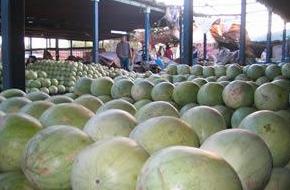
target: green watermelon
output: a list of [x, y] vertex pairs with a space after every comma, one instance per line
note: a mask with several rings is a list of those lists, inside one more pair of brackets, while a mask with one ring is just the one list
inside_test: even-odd
[[41, 101], [46, 99], [50, 97], [49, 95], [43, 92], [39, 91], [40, 92], [32, 92], [27, 94], [26, 97], [27, 98], [31, 100], [32, 101]]
[[172, 96], [174, 89], [175, 86], [171, 83], [167, 82], [163, 82], [154, 86], [151, 93], [152, 99], [155, 101], [170, 101], [172, 100]]
[[268, 66], [265, 71], [265, 74], [267, 77], [268, 78], [271, 80], [272, 80], [276, 77], [281, 75], [282, 74], [281, 69], [281, 67], [277, 65], [273, 64], [272, 64]]
[[42, 127], [38, 120], [28, 115], [24, 114], [9, 114], [1, 118], [0, 123], [0, 172], [17, 171], [21, 169], [21, 164], [22, 153], [24, 149], [25, 145], [36, 133], [42, 129]]
[[169, 103], [167, 102], [161, 101], [157, 101], [148, 104], [144, 106], [139, 110], [137, 112], [135, 116], [138, 122], [143, 122], [151, 118], [162, 116], [170, 116], [179, 118], [179, 114], [177, 109]]
[[201, 149], [220, 155], [222, 157], [231, 165], [238, 175], [240, 179], [244, 189], [263, 189], [267, 183], [270, 177], [272, 168], [272, 157], [270, 152], [267, 146], [263, 140], [257, 135], [248, 131], [239, 129], [231, 129], [229, 130], [222, 131], [213, 135], [206, 140], [201, 147]]
[[22, 170], [26, 176], [29, 181], [34, 185], [36, 189], [71, 189], [70, 178], [71, 171], [72, 165], [75, 159], [79, 152], [87, 146], [93, 142], [85, 133], [78, 129], [73, 127], [57, 125], [58, 126], [52, 126], [45, 129], [36, 134], [28, 143], [23, 153]]
[[37, 101], [30, 103], [25, 105], [25, 106], [21, 108], [19, 112], [27, 114], [37, 119], [39, 119], [44, 112], [49, 108], [53, 106], [54, 106], [54, 104], [50, 102], [46, 101]]
[[10, 98], [3, 101], [0, 105], [0, 111], [2, 111], [6, 113], [17, 113], [20, 109], [26, 105], [26, 104], [31, 103], [31, 100], [28, 99], [24, 97], [12, 97], [14, 98]]
[[19, 97], [25, 97], [26, 95], [26, 93], [21, 90], [17, 89], [9, 89], [2, 91], [0, 94], [0, 96], [2, 96], [6, 98]]
[[0, 174], [0, 189], [3, 190], [34, 190], [34, 189], [25, 177], [21, 172], [17, 171], [18, 172], [9, 172]]
[[213, 108], [220, 112], [222, 116], [223, 116], [227, 126], [227, 128], [231, 128], [231, 119], [234, 112], [234, 110], [226, 106], [220, 105], [215, 105], [217, 106], [213, 106]]
[[67, 96], [63, 95], [55, 95], [57, 96], [52, 96], [49, 98], [45, 100], [51, 102], [53, 103], [56, 104], [68, 103], [72, 103], [74, 100], [71, 98]]
[[115, 99], [125, 97], [131, 97], [131, 91], [132, 87], [134, 84], [131, 80], [125, 79], [121, 79], [123, 80], [119, 80], [114, 83], [111, 89], [111, 96]]
[[215, 109], [210, 107], [204, 106], [199, 106], [191, 109], [184, 113], [181, 117], [181, 119], [188, 123], [195, 131], [197, 134], [200, 140], [201, 144], [210, 136], [215, 133], [219, 131], [223, 130], [227, 128], [225, 121], [222, 115]]
[[74, 93], [79, 96], [83, 95], [84, 94], [90, 94], [91, 90], [92, 79], [88, 78], [84, 78], [86, 77], [79, 79], [76, 83], [74, 87]]
[[201, 87], [198, 92], [197, 97], [197, 102], [201, 105], [205, 105], [210, 106], [219, 105], [223, 104], [223, 100], [222, 95], [224, 87], [220, 84], [216, 82], [209, 82]]
[[228, 107], [236, 109], [241, 107], [252, 106], [254, 103], [254, 91], [250, 84], [247, 83], [243, 81], [233, 81], [225, 87], [223, 92], [222, 94], [223, 100]]
[[137, 177], [140, 172], [142, 167], [149, 156], [147, 152], [140, 146], [134, 141], [128, 138], [121, 137], [117, 137], [99, 141], [81, 151], [74, 162], [71, 175], [71, 179], [72, 189], [77, 190], [87, 190], [91, 189], [106, 190], [112, 190], [117, 188], [119, 190], [135, 190], [136, 186]]
[[137, 110], [136, 109], [133, 104], [129, 103], [129, 102], [122, 99], [114, 99], [116, 100], [112, 100], [106, 103], [98, 109], [97, 113], [99, 113], [112, 109], [119, 109], [127, 112], [133, 115], [135, 114]]
[[46, 127], [57, 125], [68, 125], [76, 127], [82, 129], [86, 123], [94, 114], [93, 112], [81, 105], [73, 103], [65, 103], [63, 104], [59, 104], [51, 107], [44, 112], [39, 119], [43, 126]]
[[288, 99], [289, 101], [289, 94], [286, 90], [279, 86], [275, 84], [270, 83], [266, 83], [258, 88], [257, 89], [255, 92], [255, 106], [260, 110], [271, 110], [275, 111], [282, 110], [287, 108], [289, 104]]
[[142, 99], [144, 100], [140, 100], [134, 103], [135, 108], [138, 110], [142, 108], [144, 106], [152, 102], [153, 101], [146, 99]]
[[91, 94], [95, 96], [111, 96], [111, 89], [114, 83], [114, 82], [111, 78], [107, 77], [103, 77], [93, 80], [92, 84], [91, 85]]
[[239, 125], [245, 117], [257, 111], [257, 109], [253, 107], [241, 107], [237, 109], [236, 109], [233, 114], [231, 120], [231, 124], [232, 128], [238, 128]]
[[268, 146], [272, 154], [274, 167], [283, 167], [287, 164], [290, 159], [290, 129], [287, 122], [281, 117], [275, 114], [275, 112], [269, 111], [259, 111], [249, 115], [243, 120], [239, 126], [239, 128], [245, 129], [253, 132], [260, 136], [265, 142]]
[[134, 128], [137, 124], [136, 120], [132, 115], [127, 112], [120, 110], [113, 109], [101, 113], [96, 115], [89, 120], [86, 124], [83, 130], [85, 132], [95, 141], [96, 141], [107, 138], [117, 136], [121, 136], [128, 137], [130, 133]]
[[264, 190], [286, 190], [290, 189], [290, 169], [286, 168], [274, 168], [272, 171], [271, 177], [267, 185]]
[[183, 106], [190, 103], [196, 103], [197, 101], [197, 94], [199, 90], [199, 86], [193, 82], [187, 81], [185, 82], [179, 83], [179, 84], [175, 86], [173, 92], [173, 96], [172, 94], [173, 99], [178, 105]]
[[75, 99], [74, 103], [79, 104], [85, 107], [95, 113], [103, 104], [103, 102], [98, 98], [94, 96], [90, 95], [86, 94], [88, 95], [83, 95], [79, 97], [76, 99]]
[[174, 190], [172, 189], [193, 190], [197, 189], [200, 190], [243, 190], [238, 176], [231, 166], [223, 159], [220, 156], [195, 148], [183, 146], [174, 146], [162, 150], [151, 156], [144, 165], [138, 178], [136, 190]]
[[134, 84], [131, 90], [131, 95], [134, 100], [138, 101], [143, 99], [147, 99], [150, 100], [151, 98], [151, 92], [154, 86], [151, 82], [144, 80]]
[[199, 139], [194, 130], [186, 123], [178, 118], [166, 116], [156, 117], [148, 120], [139, 124], [130, 134], [130, 138], [134, 140], [146, 150], [151, 156], [155, 152], [159, 151], [164, 148], [171, 146], [175, 146], [180, 145], [186, 146], [199, 147]]

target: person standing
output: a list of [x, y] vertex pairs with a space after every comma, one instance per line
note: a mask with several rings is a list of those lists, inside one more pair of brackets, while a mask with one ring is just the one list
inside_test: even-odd
[[170, 46], [169, 45], [168, 43], [166, 46], [165, 54], [164, 52], [164, 57], [169, 58], [167, 59], [173, 60], [173, 53]]
[[126, 36], [124, 36], [120, 39], [122, 40], [117, 44], [116, 52], [119, 59], [120, 59], [121, 67], [125, 70], [129, 71], [129, 63], [132, 56], [131, 48]]

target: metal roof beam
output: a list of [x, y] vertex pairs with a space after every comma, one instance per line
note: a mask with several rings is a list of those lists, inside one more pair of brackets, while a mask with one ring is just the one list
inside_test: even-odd
[[145, 2], [143, 3], [132, 0], [115, 0], [113, 1], [119, 2], [121, 3], [130, 5], [142, 8], [149, 8], [154, 11], [158, 12], [165, 13], [165, 9], [159, 8], [160, 7], [155, 7], [151, 5], [146, 4]]

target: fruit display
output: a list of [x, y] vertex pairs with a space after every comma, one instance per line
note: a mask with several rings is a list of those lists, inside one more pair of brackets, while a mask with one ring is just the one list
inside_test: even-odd
[[42, 61], [29, 66], [26, 74], [31, 85], [26, 92], [16, 89], [3, 90], [0, 94], [0, 190], [48, 190], [52, 189], [67, 190], [71, 189], [76, 190], [173, 190], [177, 189], [198, 190], [289, 190], [290, 156], [290, 85], [289, 64], [273, 65], [255, 64], [243, 67], [236, 64], [228, 65], [205, 66], [197, 65], [191, 66], [170, 64], [165, 70], [158, 74], [147, 72], [143, 74], [132, 73], [99, 65], [85, 65], [81, 63]]
[[[36, 92], [40, 91], [49, 94], [53, 95], [58, 94], [63, 94], [67, 92], [72, 92], [75, 88], [76, 82], [81, 78], [89, 78], [90, 80], [105, 76], [112, 77], [123, 75], [134, 77], [136, 76], [136, 73], [130, 73], [124, 70], [116, 68], [108, 68], [107, 66], [103, 66], [99, 64], [90, 64], [86, 65], [80, 62], [59, 61], [49, 60], [42, 60], [27, 65], [25, 73], [26, 81], [26, 92]], [[81, 95], [82, 91], [87, 92], [85, 89], [87, 85], [85, 85], [87, 80], [79, 82], [80, 89], [78, 95]], [[2, 96], [6, 97], [13, 96], [8, 92]], [[2, 65], [0, 65], [0, 76], [3, 70]], [[2, 78], [1, 76], [0, 85], [0, 89], [2, 89]], [[21, 97], [21, 93], [14, 91], [14, 93], [18, 93]]]

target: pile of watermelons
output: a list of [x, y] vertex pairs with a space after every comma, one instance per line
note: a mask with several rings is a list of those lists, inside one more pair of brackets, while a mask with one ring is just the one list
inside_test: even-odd
[[[134, 72], [130, 73], [124, 70], [116, 68], [109, 68], [105, 66], [98, 64], [84, 64], [80, 62], [61, 61], [47, 60], [43, 60], [28, 64], [25, 72], [26, 78], [26, 92], [34, 92], [41, 91], [50, 95], [63, 94], [67, 92], [73, 92], [74, 86], [76, 81], [83, 77], [95, 79], [101, 77], [108, 76], [113, 78], [120, 75], [125, 75], [129, 77], [134, 77], [138, 75]], [[2, 80], [2, 75], [3, 69], [1, 64], [0, 67], [0, 89], [4, 88], [3, 87]]]
[[156, 75], [149, 72], [144, 75], [134, 74], [101, 75], [94, 78], [89, 76], [80, 78], [75, 82], [73, 91], [67, 94], [52, 96], [40, 91], [27, 93], [14, 89], [3, 91], [0, 96], [0, 190], [67, 190], [71, 189], [78, 190], [207, 190], [290, 190], [290, 108], [289, 104], [290, 82], [290, 63], [280, 65], [252, 65], [244, 67], [234, 64], [226, 66], [205, 66], [169, 65], [163, 73]]

